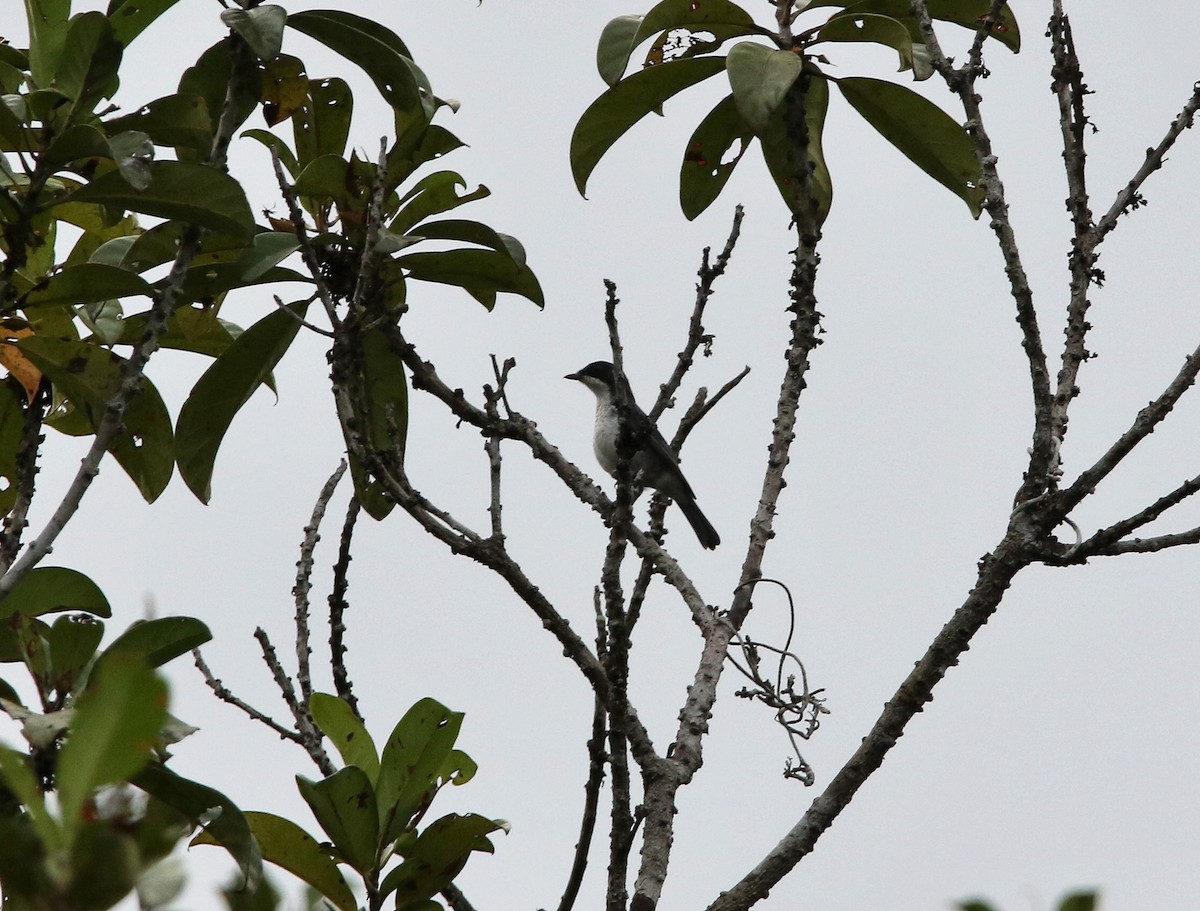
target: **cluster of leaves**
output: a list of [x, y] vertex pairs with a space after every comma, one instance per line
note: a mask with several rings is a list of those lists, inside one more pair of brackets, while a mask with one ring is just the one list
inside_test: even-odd
[[[334, 695], [314, 693], [309, 704], [314, 720], [339, 751], [346, 766], [320, 782], [297, 776], [297, 785], [328, 840], [321, 843], [292, 821], [269, 813], [251, 812], [244, 814], [265, 859], [295, 874], [341, 911], [356, 911], [357, 901], [338, 864], [347, 865], [360, 876], [367, 889], [369, 907], [377, 908], [394, 893], [396, 911], [425, 911], [441, 907], [431, 898], [451, 883], [473, 851], [493, 852], [488, 834], [509, 828], [506, 822], [472, 814], [448, 814], [417, 831], [438, 791], [447, 784], [463, 785], [473, 777], [477, 766], [465, 753], [454, 748], [463, 717], [429, 698], [418, 701], [397, 724], [380, 754], [362, 722], [347, 703]], [[206, 831], [193, 844], [212, 844], [218, 841]]]
[[[1057, 906], [1057, 911], [1095, 911], [1098, 904], [1098, 893], [1094, 891], [1081, 891], [1067, 894]], [[971, 900], [958, 903], [958, 907], [963, 911], [996, 911], [993, 905], [981, 900]]]
[[[826, 46], [850, 42], [881, 44], [897, 51], [902, 70], [921, 80], [931, 75], [929, 57], [907, 0], [815, 0], [795, 4], [797, 11], [784, 29], [760, 26], [744, 8], [727, 0], [663, 0], [643, 16], [623, 16], [611, 21], [600, 36], [596, 64], [609, 88], [582, 114], [573, 134], [570, 154], [574, 178], [581, 194], [600, 159], [633, 125], [681, 91], [725, 71], [731, 91], [701, 120], [686, 145], [680, 172], [680, 201], [684, 216], [693, 220], [715, 200], [755, 139], [783, 201], [797, 214], [815, 200], [817, 223], [823, 221], [832, 203], [832, 183], [821, 146], [831, 84], [872, 127], [930, 176], [963, 199], [977, 218], [985, 196], [970, 138], [962, 126], [926, 98], [901, 85], [867, 76], [835, 76], [822, 67]], [[930, 16], [975, 30], [989, 11], [989, 0], [929, 0]], [[1017, 52], [1021, 39], [1015, 19], [1006, 4], [988, 36]], [[641, 70], [625, 75], [634, 50], [651, 40]], [[746, 35], [767, 40], [736, 42], [724, 57], [713, 54], [729, 40]], [[804, 14], [820, 10], [822, 16], [810, 26], [801, 27]]]
[[[73, 436], [96, 435], [131, 388], [110, 452], [148, 502], [159, 497], [177, 469], [190, 490], [207, 502], [215, 455], [231, 421], [290, 348], [321, 285], [339, 306], [369, 291], [373, 316], [401, 317], [410, 280], [458, 285], [490, 309], [501, 291], [544, 303], [519, 242], [477, 222], [438, 216], [489, 193], [447, 170], [404, 185], [420, 167], [463, 144], [431, 119], [442, 105], [400, 38], [377, 23], [335, 10], [289, 14], [280, 6], [251, 4], [220, 13], [228, 32], [183, 72], [175, 91], [123, 112], [112, 106], [125, 49], [179, 0], [110, 0], [107, 11], [71, 14], [70, 0], [26, 0], [29, 48], [0, 44], [0, 358], [9, 375], [0, 385], [0, 514], [29, 506], [42, 426]], [[301, 789], [334, 846], [327, 852], [292, 823], [264, 814], [244, 814], [218, 791], [176, 775], [165, 766], [166, 747], [192, 730], [168, 715], [166, 685], [153, 669], [210, 638], [203, 622], [169, 617], [135, 625], [100, 649], [109, 604], [95, 583], [69, 568], [36, 567], [23, 573], [0, 604], [0, 662], [23, 663], [38, 697], [25, 704], [14, 685], [0, 678], [0, 708], [21, 724], [26, 752], [0, 747], [0, 876], [7, 908], [107, 908], [126, 895], [180, 839], [202, 825], [201, 839], [229, 849], [250, 886], [260, 880], [262, 855], [311, 881], [341, 909], [355, 907], [339, 862], [361, 873], [369, 893], [395, 894], [398, 908], [424, 907], [501, 824], [475, 816], [448, 816], [416, 832], [438, 788], [470, 779], [475, 765], [452, 746], [462, 718], [433, 703], [418, 703], [378, 757], [363, 729], [347, 767], [323, 782], [301, 782]], [[354, 99], [341, 79], [309, 79], [301, 59], [281, 53], [287, 29], [313, 38], [365, 70], [394, 111], [396, 135], [381, 166], [346, 154]], [[290, 174], [311, 226], [287, 219], [257, 223], [241, 184], [223, 169], [225, 145], [257, 109], [270, 127], [292, 121], [292, 144], [261, 128], [244, 134], [268, 146]], [[400, 360], [359, 321], [353, 340], [380, 436], [406, 424], [406, 386]], [[213, 359], [174, 420], [142, 366], [158, 346]], [[224, 318], [230, 292], [283, 282], [303, 284], [303, 294], [245, 329]], [[312, 707], [333, 738], [362, 725], [345, 704], [326, 696]], [[284, 263], [298, 251], [315, 254], [321, 268], [301, 273]], [[386, 219], [381, 230], [366, 230], [380, 182]], [[6, 560], [14, 554], [22, 525], [5, 525]], [[384, 864], [403, 858], [379, 883]], [[43, 795], [58, 790], [57, 812]], [[371, 815], [357, 802], [370, 792]]]

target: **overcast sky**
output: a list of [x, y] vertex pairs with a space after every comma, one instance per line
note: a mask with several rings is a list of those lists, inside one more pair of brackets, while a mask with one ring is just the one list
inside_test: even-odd
[[[977, 559], [1000, 541], [1032, 432], [1028, 373], [998, 252], [988, 225], [879, 138], [834, 93], [825, 138], [836, 198], [824, 234], [818, 290], [825, 332], [801, 403], [798, 445], [765, 572], [791, 585], [801, 617], [797, 648], [833, 711], [805, 752], [818, 777], [812, 790], [780, 777], [789, 744], [764, 710], [733, 699], [734, 677], [724, 682], [701, 775], [682, 793], [664, 911], [702, 908], [777, 842], [845, 761], [896, 687], [972, 586]], [[562, 375], [606, 354], [602, 278], [618, 282], [628, 375], [647, 403], [683, 343], [701, 247], [724, 243], [735, 202], [747, 207], [742, 241], [707, 316], [715, 347], [687, 383], [716, 387], [750, 364], [752, 375], [690, 438], [683, 468], [725, 543], [713, 554], [700, 549], [679, 520], [670, 544], [711, 604], [728, 604], [758, 493], [785, 342], [789, 221], [756, 151], [747, 156], [719, 201], [693, 224], [679, 214], [676, 173], [689, 131], [725, 90], [705, 83], [629, 134], [595, 170], [586, 202], [573, 189], [566, 152], [573, 123], [603, 87], [594, 67], [595, 37], [612, 16], [646, 10], [631, 2], [358, 1], [338, 5], [378, 18], [403, 36], [440, 96], [460, 99], [462, 111], [441, 121], [471, 145], [441, 162], [494, 195], [460, 212], [521, 238], [546, 292], [546, 310], [508, 297], [490, 315], [461, 292], [420, 287], [410, 293], [409, 334], [452, 385], [473, 391], [490, 378], [489, 353], [518, 359], [508, 396], [573, 460], [592, 473], [590, 393]], [[1200, 891], [1195, 662], [1200, 552], [1182, 549], [1066, 570], [1028, 569], [876, 774], [808, 857], [761, 907], [813, 911], [927, 911], [979, 894], [1005, 909], [1048, 909], [1065, 889], [1099, 886], [1107, 911], [1190, 909]], [[478, 566], [453, 559], [398, 513], [382, 524], [360, 520], [351, 581], [350, 664], [369, 726], [380, 741], [409, 704], [428, 694], [467, 714], [459, 744], [480, 763], [479, 777], [438, 803], [512, 821], [493, 857], [476, 856], [458, 882], [480, 910], [549, 907], [558, 901], [577, 831], [592, 703], [587, 687], [534, 617]], [[282, 717], [250, 633], [259, 624], [289, 653], [294, 560], [315, 496], [343, 452], [328, 390], [323, 339], [303, 336], [278, 371], [279, 401], [260, 391], [236, 421], [217, 461], [211, 506], [200, 506], [178, 479], [148, 508], [119, 469], [109, 463], [52, 556], [93, 576], [113, 602], [115, 630], [152, 611], [202, 617], [216, 634], [205, 654], [217, 675], [242, 696]], [[1199, 137], [1188, 133], [1146, 190], [1150, 205], [1125, 222], [1104, 248], [1105, 287], [1092, 292], [1094, 329], [1064, 456], [1068, 479], [1091, 463], [1165, 385], [1200, 338], [1196, 250]], [[1088, 137], [1094, 210], [1104, 211], [1200, 79], [1189, 0], [1138, 7], [1113, 0], [1069, 3], [1098, 133]], [[1049, 3], [1021, 1], [1022, 54], [991, 46], [984, 109], [1049, 347], [1058, 346], [1066, 297], [1069, 226], [1045, 31]], [[241, 805], [310, 821], [291, 776], [315, 773], [304, 755], [212, 698], [185, 661], [171, 670], [174, 712], [203, 730], [177, 748], [174, 768], [222, 789]], [[512, 446], [505, 461], [507, 534], [532, 577], [587, 636], [605, 535], [596, 518]], [[413, 400], [408, 463], [415, 485], [469, 524], [485, 526], [486, 466], [479, 439], [418, 397]], [[1135, 511], [1199, 469], [1200, 398], [1188, 399], [1077, 515], [1085, 533]], [[630, 686], [657, 744], [668, 743], [700, 643], [684, 606], [661, 590], [640, 627]], [[132, 47], [118, 100], [128, 108], [173, 90], [183, 67], [222, 34], [216, 3], [186, 0]], [[352, 142], [371, 156], [390, 121], [364, 77], [292, 32], [284, 49], [305, 59], [310, 75], [347, 75], [358, 104]], [[77, 442], [52, 435], [33, 521], [37, 529], [78, 461]], [[175, 414], [203, 365], [165, 351], [149, 371]], [[279, 209], [260, 145], [243, 140], [232, 157], [233, 173], [250, 177], [252, 204]], [[185, 906], [209, 910], [221, 852], [196, 848]], [[787, 619], [773, 591], [762, 591], [747, 631], [758, 640], [779, 640]], [[895, 54], [882, 50], [834, 57], [838, 73], [891, 77]], [[248, 326], [271, 306], [254, 291], [228, 302], [222, 315]], [[317, 562], [331, 564], [349, 485], [336, 497]], [[1153, 528], [1178, 531], [1200, 523], [1200, 507], [1186, 506]], [[597, 906], [605, 863], [598, 852], [579, 908]], [[959, 119], [946, 88], [933, 79], [920, 88]], [[970, 33], [941, 28], [947, 51], [962, 54]]]

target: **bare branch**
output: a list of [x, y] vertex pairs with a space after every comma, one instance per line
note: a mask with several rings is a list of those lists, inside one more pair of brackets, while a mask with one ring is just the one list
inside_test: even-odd
[[584, 807], [581, 819], [579, 837], [576, 845], [570, 873], [558, 906], [558, 911], [572, 911], [578, 896], [587, 864], [597, 819], [599, 799], [604, 778], [606, 723], [606, 713], [603, 703], [597, 698], [594, 702], [592, 734], [587, 743], [588, 763], [589, 772], [585, 787]]
[[361, 510], [360, 502], [353, 496], [348, 506], [341, 533], [337, 560], [333, 568], [333, 582], [328, 600], [329, 608], [331, 667], [336, 693], [348, 704], [356, 716], [361, 717], [345, 661], [346, 650], [345, 637], [346, 628], [344, 616], [349, 606], [346, 597], [348, 586], [348, 571], [351, 558], [350, 547], [357, 518]]
[[259, 626], [254, 632], [255, 639], [259, 642], [263, 658], [278, 688], [294, 719], [299, 742], [324, 776], [328, 776], [334, 774], [335, 768], [321, 745], [322, 735], [313, 722], [306, 703], [297, 698], [296, 692], [291, 680], [282, 666], [267, 633]]
[[233, 694], [211, 671], [204, 660], [199, 648], [192, 650], [194, 662], [209, 687], [219, 699], [234, 706], [242, 711], [252, 719], [265, 725], [277, 733], [281, 738], [303, 745], [303, 738], [295, 731], [285, 727]]
[[1138, 538], [1120, 541], [1110, 545], [1098, 548], [1091, 552], [1090, 556], [1114, 556], [1133, 553], [1152, 553], [1173, 547], [1200, 543], [1200, 526], [1185, 532], [1163, 535], [1144, 539]]

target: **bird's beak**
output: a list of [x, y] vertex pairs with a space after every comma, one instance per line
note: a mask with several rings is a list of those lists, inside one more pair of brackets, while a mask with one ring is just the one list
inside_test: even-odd
[[579, 375], [576, 371], [575, 373], [570, 373], [564, 376], [565, 379], [574, 380], [579, 381], [580, 379]]

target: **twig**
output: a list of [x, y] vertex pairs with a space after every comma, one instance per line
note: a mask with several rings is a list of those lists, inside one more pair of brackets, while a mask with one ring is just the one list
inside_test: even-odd
[[[273, 299], [278, 309], [289, 314], [294, 319], [303, 327], [315, 333], [331, 339], [336, 338], [336, 334], [332, 332], [309, 322], [287, 306], [284, 303], [279, 295], [273, 295]], [[317, 299], [318, 295], [314, 295], [307, 299], [310, 301]]]
[[262, 723], [277, 733], [281, 738], [303, 745], [303, 737], [295, 731], [287, 728], [239, 698], [223, 685], [222, 681], [215, 677], [202, 657], [201, 649], [192, 649], [193, 661], [209, 687], [219, 699], [234, 706], [242, 711], [252, 719]]
[[336, 770], [321, 744], [322, 734], [313, 723], [306, 703], [297, 698], [297, 694], [290, 678], [282, 666], [267, 633], [259, 626], [254, 632], [254, 638], [259, 642], [263, 658], [285, 702], [292, 713], [300, 743], [309, 755], [323, 775], [328, 776], [333, 774]]
[[11, 509], [3, 521], [3, 531], [0, 535], [0, 572], [8, 571], [20, 550], [23, 531], [28, 525], [27, 515], [35, 493], [35, 481], [38, 470], [37, 460], [44, 437], [42, 430], [49, 394], [47, 386], [43, 383], [33, 397], [24, 407], [22, 429], [15, 460], [15, 483], [16, 495]]
[[585, 797], [578, 840], [576, 844], [571, 867], [557, 911], [573, 911], [587, 866], [597, 818], [599, 801], [604, 775], [605, 758], [606, 712], [603, 703], [596, 697], [594, 704], [592, 733], [587, 744], [589, 767], [588, 777], [585, 786]]
[[336, 337], [336, 331], [341, 324], [332, 295], [324, 278], [321, 266], [308, 234], [304, 219], [304, 212], [300, 205], [293, 185], [289, 183], [276, 149], [271, 147], [271, 157], [277, 183], [289, 212], [289, 219], [293, 227], [293, 231], [299, 243], [299, 250], [316, 288], [317, 296], [321, 301]]
[[351, 497], [341, 532], [337, 561], [334, 565], [332, 587], [328, 599], [329, 609], [331, 670], [336, 692], [350, 707], [356, 716], [361, 717], [345, 661], [346, 652], [345, 637], [346, 628], [344, 616], [349, 606], [346, 597], [348, 586], [348, 569], [352, 558], [350, 548], [355, 526], [361, 507], [356, 497]]

